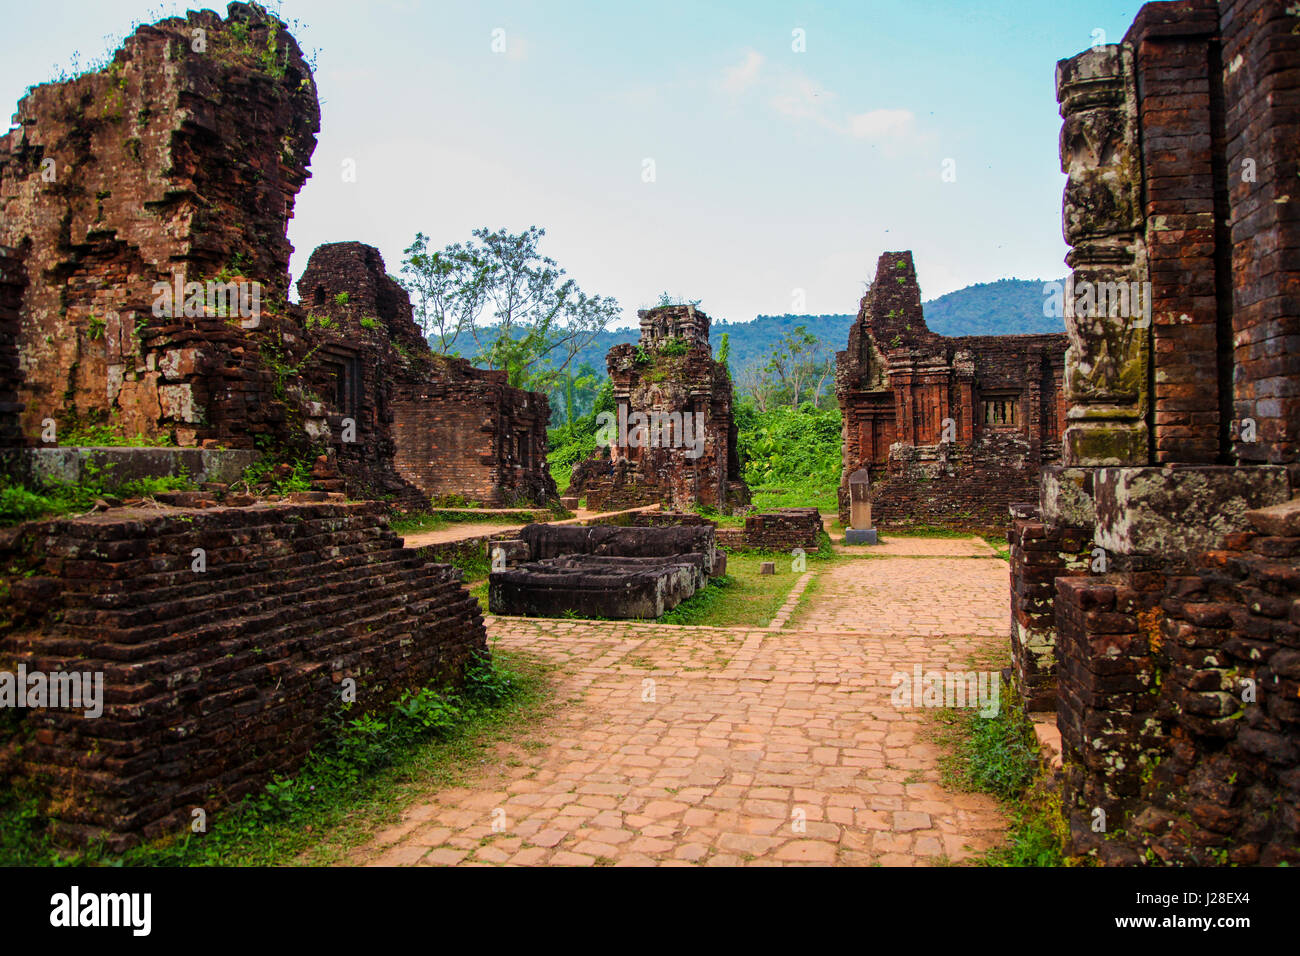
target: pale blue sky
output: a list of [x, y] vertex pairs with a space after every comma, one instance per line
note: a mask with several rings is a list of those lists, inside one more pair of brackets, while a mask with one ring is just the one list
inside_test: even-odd
[[[1123, 35], [1141, 4], [1135, 0], [735, 2], [422, 2], [418, 0], [286, 0], [279, 9], [306, 50], [316, 52], [323, 124], [309, 179], [289, 227], [295, 280], [316, 244], [355, 239], [379, 246], [392, 273], [417, 229], [441, 244], [466, 239], [475, 226], [547, 229], [543, 247], [590, 293], [617, 296], [629, 319], [665, 291], [695, 299], [714, 317], [743, 322], [759, 313], [852, 312], [881, 251], [911, 248], [926, 299], [978, 281], [1062, 276], [1058, 118], [1053, 86], [1054, 62], [1089, 47], [1098, 29], [1112, 43]], [[0, 97], [12, 110], [28, 85], [49, 79], [78, 52], [82, 63], [104, 54], [109, 36], [176, 11], [176, 5], [124, 0], [47, 0], [6, 10], [7, 55], [0, 59]], [[343, 160], [356, 160], [357, 182], [343, 182]], [[493, 30], [504, 30], [505, 52], [493, 52]], [[806, 51], [792, 50], [795, 29], [804, 30]], [[941, 178], [946, 158], [954, 161], [955, 182]], [[653, 160], [655, 182], [642, 181], [646, 160]]]

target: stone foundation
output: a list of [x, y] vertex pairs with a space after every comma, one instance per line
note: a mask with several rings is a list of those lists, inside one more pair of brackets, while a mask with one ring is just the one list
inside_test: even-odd
[[573, 616], [589, 619], [657, 619], [707, 584], [706, 555], [694, 554], [654, 557], [599, 556], [582, 554], [525, 563], [512, 570], [491, 573], [489, 588], [489, 607], [493, 614], [552, 617]]

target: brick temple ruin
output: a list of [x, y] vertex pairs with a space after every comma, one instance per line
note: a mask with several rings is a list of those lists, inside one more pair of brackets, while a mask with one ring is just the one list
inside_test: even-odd
[[176, 506], [109, 502], [94, 515], [31, 522], [0, 531], [0, 670], [103, 674], [102, 716], [31, 706], [0, 740], [0, 780], [23, 778], [36, 788], [57, 841], [120, 848], [187, 826], [196, 807], [211, 814], [298, 767], [351, 685], [361, 714], [384, 709], [406, 689], [459, 683], [475, 656], [488, 653], [482, 616], [457, 570], [408, 549], [388, 527], [389, 506], [428, 507], [430, 495], [453, 493], [495, 503], [555, 498], [545, 461], [546, 398], [507, 387], [503, 376], [432, 355], [411, 318], [410, 302], [371, 247], [348, 242], [318, 249], [300, 283], [302, 304], [289, 303], [287, 224], [314, 148], [321, 115], [311, 71], [282, 22], [254, 4], [231, 3], [226, 17], [204, 10], [138, 27], [104, 68], [33, 88], [18, 106], [17, 127], [0, 139], [0, 446], [8, 476], [19, 452], [36, 454], [52, 419], [62, 433], [95, 424], [196, 452], [240, 449], [317, 462], [317, 477], [369, 503], [318, 490], [272, 503], [237, 493], [218, 503], [205, 491]]
[[1065, 334], [947, 337], [927, 330], [911, 252], [885, 252], [878, 260], [875, 279], [863, 299], [845, 351], [836, 354], [836, 391], [842, 414], [843, 468], [839, 492], [840, 519], [847, 527], [849, 515], [849, 477], [863, 467], [870, 474], [873, 517], [882, 528], [927, 525], [1001, 533], [1010, 502], [1022, 499], [1036, 487], [1040, 467], [1059, 459], [1063, 420], [1062, 381]]
[[733, 388], [726, 365], [713, 359], [709, 341], [710, 317], [690, 305], [661, 307], [638, 311], [641, 331], [639, 343], [615, 345], [607, 354], [607, 367], [613, 386], [616, 412], [611, 443], [574, 468], [569, 494], [586, 496], [588, 509], [612, 510], [662, 502], [666, 508], [688, 510], [700, 505], [726, 512], [749, 503], [749, 490], [741, 479], [733, 411]]
[[414, 321], [408, 294], [387, 272], [378, 249], [352, 242], [325, 244], [314, 251], [297, 286], [313, 353], [303, 372], [304, 382], [326, 406], [329, 434], [343, 437], [345, 419], [356, 423], [354, 440], [334, 442], [339, 469], [362, 487], [394, 492], [415, 488], [417, 499], [454, 495], [491, 506], [553, 502], [558, 494], [545, 457], [550, 406], [545, 396], [508, 386], [505, 371], [475, 369], [467, 360], [434, 354]]
[[[1062, 462], [1044, 469], [1037, 504], [1017, 507], [1012, 538], [1012, 636], [1016, 680], [1031, 706], [1055, 710], [1063, 744], [1065, 801], [1075, 850], [1096, 850], [1105, 863], [1300, 863], [1300, 335], [1300, 220], [1296, 192], [1300, 135], [1300, 16], [1278, 0], [1184, 0], [1144, 5], [1122, 43], [1100, 46], [1057, 64], [1062, 170], [1068, 175], [1062, 214], [1074, 295], [1067, 295], [1066, 417]], [[1151, 311], [1097, 306], [1101, 287], [1149, 293]]]
[[[226, 21], [211, 10], [140, 27], [104, 69], [36, 87], [19, 103], [16, 128], [0, 139], [0, 236], [7, 295], [17, 296], [20, 426], [26, 445], [39, 445], [48, 419], [64, 430], [95, 424], [184, 447], [269, 448], [299, 457], [326, 450], [353, 497], [382, 497], [416, 508], [434, 495], [455, 494], [487, 503], [548, 502], [556, 497], [545, 459], [546, 398], [506, 386], [504, 375], [433, 356], [413, 321], [408, 296], [386, 273], [376, 250], [351, 242], [318, 249], [299, 285], [302, 305], [289, 303], [287, 226], [316, 142], [321, 118], [312, 73], [282, 23], [254, 6], [235, 2]], [[205, 30], [203, 51], [192, 49], [195, 30]], [[345, 435], [344, 418], [357, 426]]]

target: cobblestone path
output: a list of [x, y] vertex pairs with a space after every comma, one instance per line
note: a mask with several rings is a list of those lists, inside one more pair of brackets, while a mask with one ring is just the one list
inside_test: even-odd
[[489, 619], [489, 636], [499, 646], [536, 655], [557, 665], [555, 691], [562, 704], [533, 735], [543, 745], [500, 744], [469, 787], [431, 792], [408, 808], [401, 821], [352, 854], [352, 861], [376, 864], [734, 865], [749, 864], [925, 865], [961, 861], [1001, 840], [1005, 822], [991, 797], [947, 792], [939, 785], [939, 747], [928, 740], [929, 714], [891, 706], [894, 672], [969, 669], [970, 657], [1006, 646], [1008, 565], [995, 557], [979, 557], [983, 542], [930, 539], [912, 553], [849, 560], [814, 573], [805, 600], [784, 628], [736, 629], [554, 620]]

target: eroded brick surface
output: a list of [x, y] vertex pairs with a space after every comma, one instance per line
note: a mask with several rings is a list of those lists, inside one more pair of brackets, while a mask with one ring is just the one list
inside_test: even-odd
[[[700, 504], [728, 511], [734, 506], [748, 504], [750, 494], [741, 477], [733, 415], [733, 388], [726, 366], [712, 358], [709, 340], [710, 318], [692, 306], [665, 306], [639, 312], [641, 331], [639, 343], [613, 346], [607, 356], [608, 371], [613, 384], [618, 433], [610, 445], [574, 467], [569, 494], [586, 496], [588, 508], [611, 510], [656, 503], [687, 511]], [[652, 424], [650, 416], [670, 427]], [[642, 416], [643, 430], [638, 430], [638, 416]]]

